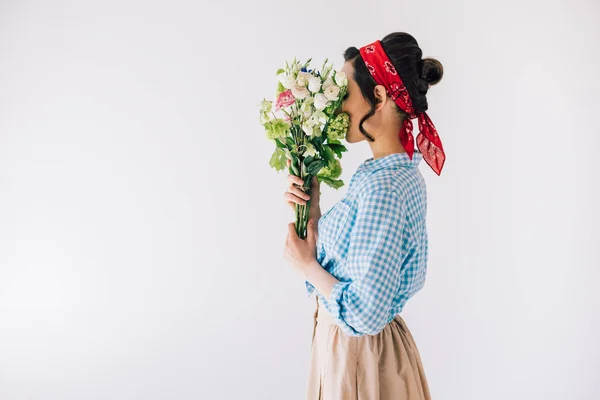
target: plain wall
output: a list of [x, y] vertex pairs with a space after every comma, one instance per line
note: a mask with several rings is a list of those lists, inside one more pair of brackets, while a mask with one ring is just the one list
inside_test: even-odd
[[[429, 113], [442, 138], [448, 159], [440, 178], [423, 162], [420, 166], [428, 185], [429, 266], [425, 288], [409, 301], [402, 314], [417, 341], [434, 400], [599, 399], [594, 383], [600, 378], [599, 201], [596, 165], [598, 154], [600, 4], [596, 1], [328, 1], [225, 1], [205, 3], [190, 1], [0, 1], [0, 400], [158, 399], [304, 399], [316, 300], [306, 297], [304, 281], [283, 259], [284, 240], [294, 215], [283, 199], [287, 177], [267, 166], [273, 148], [259, 123], [258, 102], [274, 95], [276, 70], [295, 56], [319, 67], [326, 57], [341, 69], [345, 47], [360, 47], [397, 30], [415, 35], [425, 55], [442, 61], [445, 77], [428, 92]], [[345, 186], [338, 191], [323, 187], [323, 213], [344, 195], [352, 173], [371, 153], [366, 142], [350, 145], [342, 160]]]

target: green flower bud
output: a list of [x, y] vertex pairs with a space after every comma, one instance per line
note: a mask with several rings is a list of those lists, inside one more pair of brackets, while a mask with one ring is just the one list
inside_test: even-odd
[[340, 177], [342, 171], [342, 167], [339, 159], [334, 159], [334, 161], [329, 165], [325, 167], [321, 170], [320, 174], [324, 176], [332, 179], [336, 179]]
[[329, 139], [336, 140], [345, 139], [349, 126], [349, 118], [348, 114], [344, 113], [340, 113], [330, 124], [328, 128], [328, 132], [327, 135]]
[[273, 140], [276, 138], [284, 138], [287, 134], [290, 128], [290, 123], [284, 120], [280, 119], [274, 119], [274, 120], [265, 124], [267, 138]]

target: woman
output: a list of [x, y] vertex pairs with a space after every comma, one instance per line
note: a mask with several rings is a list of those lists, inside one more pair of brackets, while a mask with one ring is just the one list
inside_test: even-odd
[[[350, 115], [350, 126], [345, 139], [351, 144], [367, 140], [374, 155], [362, 163], [352, 177], [345, 196], [321, 217], [319, 202], [319, 184], [316, 178], [312, 180], [310, 218], [306, 240], [299, 239], [291, 222], [284, 257], [305, 277], [308, 296], [316, 289], [317, 306], [313, 336], [311, 361], [306, 395], [307, 399], [412, 400], [431, 399], [422, 363], [415, 341], [400, 314], [407, 300], [423, 287], [426, 273], [428, 250], [426, 223], [426, 184], [418, 168], [423, 157], [436, 174], [440, 175], [445, 159], [442, 144], [433, 124], [425, 112], [428, 107], [426, 96], [429, 86], [439, 82], [443, 73], [442, 65], [436, 59], [424, 58], [415, 38], [406, 33], [394, 33], [359, 49], [350, 46], [344, 53], [345, 62], [342, 69], [348, 77], [348, 92], [341, 109]], [[289, 205], [304, 204], [310, 197], [294, 185], [302, 185], [300, 178], [289, 175], [290, 185], [284, 196]], [[419, 132], [416, 151], [412, 134], [414, 117], [419, 119]]]

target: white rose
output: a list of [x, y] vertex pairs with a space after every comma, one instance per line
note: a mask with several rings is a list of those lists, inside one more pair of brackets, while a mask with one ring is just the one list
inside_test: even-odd
[[325, 81], [323, 84], [323, 88], [329, 87], [330, 86], [335, 85], [330, 75]]
[[340, 88], [334, 85], [331, 85], [324, 88], [324, 93], [325, 97], [329, 100], [334, 101], [338, 100], [338, 96], [340, 89]]
[[310, 93], [306, 87], [295, 84], [290, 88], [292, 92], [292, 93], [296, 99], [303, 99], [311, 95], [310, 94]]
[[294, 84], [296, 84], [296, 81], [294, 77], [285, 73], [280, 73], [282, 74], [277, 75], [277, 78], [280, 83], [287, 89], [291, 89]]
[[302, 71], [298, 73], [298, 78], [297, 76], [296, 83], [300, 86], [307, 86], [307, 85], [309, 81], [312, 76], [313, 75], [307, 72], [302, 72]]
[[329, 105], [329, 101], [327, 97], [323, 94], [319, 93], [315, 95], [314, 105], [317, 110], [322, 110], [328, 106]]
[[319, 92], [319, 91], [321, 87], [321, 79], [318, 77], [316, 77], [312, 76], [309, 80], [309, 82], [308, 89], [312, 92], [314, 93]]
[[347, 77], [344, 71], [337, 71], [335, 76], [335, 80], [336, 84], [340, 87], [343, 87], [347, 85]]

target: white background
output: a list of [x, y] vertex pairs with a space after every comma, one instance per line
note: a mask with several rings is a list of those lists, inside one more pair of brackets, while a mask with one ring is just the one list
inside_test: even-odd
[[[415, 35], [425, 55], [440, 59], [446, 71], [441, 83], [429, 91], [429, 113], [443, 140], [448, 159], [440, 178], [423, 162], [420, 167], [428, 183], [430, 255], [427, 283], [402, 311], [419, 347], [434, 400], [559, 399], [598, 399], [594, 382], [600, 377], [599, 221], [597, 179], [598, 144], [600, 7], [597, 1], [337, 1], [169, 2], [127, 0], [85, 2], [0, 0], [0, 400], [141, 399], [304, 399], [315, 301], [306, 297], [304, 281], [283, 259], [283, 245], [293, 213], [283, 201], [286, 177], [267, 166], [273, 149], [259, 123], [258, 104], [263, 97], [273, 98], [276, 70], [295, 56], [320, 66], [326, 57], [341, 69], [345, 47], [360, 47], [397, 30]], [[357, 166], [371, 154], [365, 141], [344, 153], [342, 178], [347, 183]], [[338, 191], [323, 187], [323, 213], [344, 195], [347, 185]]]

